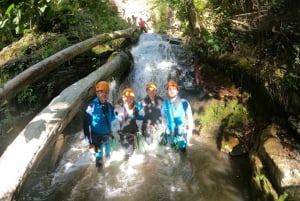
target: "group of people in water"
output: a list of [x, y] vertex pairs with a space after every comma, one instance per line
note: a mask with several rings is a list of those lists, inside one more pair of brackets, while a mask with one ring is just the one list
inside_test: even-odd
[[[96, 95], [87, 106], [84, 117], [83, 129], [86, 142], [91, 150], [95, 150], [96, 163], [96, 167], [102, 167], [104, 157], [110, 157], [112, 151], [110, 141], [116, 137], [112, 133], [112, 121], [118, 121], [120, 126], [118, 132], [120, 143], [124, 151], [125, 159], [131, 157], [135, 150], [137, 145], [137, 137], [141, 130], [144, 141], [149, 145], [156, 143], [171, 147], [184, 153], [186, 152], [186, 148], [192, 135], [193, 125], [193, 119], [191, 106], [187, 100], [179, 96], [179, 87], [177, 82], [171, 80], [166, 83], [165, 87], [168, 97], [164, 100], [157, 94], [158, 90], [158, 85], [154, 82], [150, 82], [145, 86], [147, 95], [140, 101], [135, 101], [135, 91], [131, 88], [125, 88], [122, 93], [120, 99], [120, 103], [113, 105], [108, 100], [110, 90], [109, 83], [105, 81], [99, 81], [95, 87]], [[143, 121], [140, 129], [137, 121]], [[157, 135], [160, 138], [157, 140]]]

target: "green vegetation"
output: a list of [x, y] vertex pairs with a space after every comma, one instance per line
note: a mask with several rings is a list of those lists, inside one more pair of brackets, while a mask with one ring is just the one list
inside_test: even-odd
[[275, 191], [272, 185], [269, 180], [265, 175], [265, 174], [260, 173], [262, 174], [257, 174], [254, 179], [255, 183], [260, 189], [264, 191], [266, 196], [265, 198], [268, 200], [284, 201], [288, 199], [288, 194], [286, 193], [284, 193], [279, 196]]
[[17, 99], [18, 104], [27, 104], [31, 105], [33, 104], [37, 104], [36, 102], [37, 98], [37, 94], [34, 94], [34, 90], [29, 86], [28, 86], [18, 94]]
[[3, 60], [10, 60], [20, 58], [24, 58], [20, 61], [16, 62], [10, 62], [3, 65], [0, 69], [0, 88], [10, 79], [25, 70], [29, 67], [48, 57], [61, 50], [69, 46], [69, 42], [64, 35], [51, 33], [40, 34], [29, 33], [24, 36], [21, 41], [19, 41], [20, 48], [12, 48], [11, 51], [3, 52], [3, 54], [0, 54], [0, 58]]
[[102, 2], [96, 1], [80, 0], [74, 1], [64, 1], [56, 0], [52, 1], [46, 0], [42, 0], [28, 1], [24, 2], [19, 0], [14, 3], [10, 3], [10, 1], [6, 0], [0, 2], [0, 24], [1, 32], [0, 49], [24, 36], [24, 34], [29, 32], [42, 33], [48, 32], [59, 33], [63, 33], [74, 38], [82, 39], [92, 35], [122, 29], [128, 26], [127, 22], [118, 18], [117, 8], [107, 0], [101, 1]]
[[[223, 99], [219, 101], [217, 100], [212, 101], [208, 104], [202, 114], [195, 114], [195, 120], [197, 120], [202, 123], [201, 124], [201, 128], [205, 130], [209, 130], [211, 128], [216, 126], [218, 127], [222, 125], [222, 126], [230, 128], [242, 127], [243, 125], [248, 123], [249, 119], [249, 115], [247, 110], [245, 106], [242, 104], [236, 99], [228, 100]], [[236, 132], [235, 134], [237, 138], [242, 138], [243, 134], [240, 132]]]
[[[10, 113], [8, 109], [4, 107], [3, 106], [5, 105], [4, 104], [0, 105], [1, 112], [0, 110], [0, 112], [4, 114], [5, 118], [1, 119], [0, 120], [0, 135], [1, 135], [9, 131], [10, 127], [11, 124], [12, 126], [12, 119]], [[2, 107], [5, 108], [3, 110]]]
[[289, 194], [285, 193], [281, 195], [280, 196], [277, 201], [283, 201], [287, 200], [288, 196], [288, 195]]
[[220, 65], [228, 64], [227, 68], [242, 68], [242, 70], [254, 75], [265, 84], [267, 90], [272, 98], [277, 99], [286, 108], [292, 98], [287, 92], [294, 91], [299, 95], [300, 89], [299, 46], [300, 42], [298, 20], [300, 16], [298, 12], [300, 4], [290, 0], [281, 0], [257, 2], [252, 0], [243, 2], [233, 1], [180, 0], [161, 0], [156, 2], [156, 5], [161, 11], [163, 22], [159, 23], [161, 28], [165, 28], [167, 13], [170, 10], [174, 12], [182, 36], [193, 50], [197, 53], [201, 61], [210, 60], [219, 61]]

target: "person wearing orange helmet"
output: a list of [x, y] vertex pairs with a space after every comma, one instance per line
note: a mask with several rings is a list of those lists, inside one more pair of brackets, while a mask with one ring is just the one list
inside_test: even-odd
[[109, 83], [105, 81], [99, 81], [95, 87], [96, 95], [88, 105], [85, 111], [84, 117], [83, 130], [86, 142], [89, 146], [89, 148], [95, 150], [95, 155], [96, 167], [101, 167], [103, 163], [103, 156], [105, 151], [106, 157], [110, 157], [111, 153], [110, 140], [112, 136], [112, 132], [111, 125], [112, 121], [116, 119], [116, 118], [112, 104], [108, 102], [109, 92]]
[[183, 152], [185, 152], [188, 143], [192, 134], [193, 126], [193, 118], [192, 111], [191, 107], [189, 103], [186, 99], [182, 98], [178, 95], [179, 89], [177, 82], [171, 80], [166, 84], [166, 88], [168, 97], [163, 103], [161, 111], [163, 121], [166, 126], [166, 131], [163, 140], [164, 142], [172, 147], [177, 148]]
[[143, 137], [148, 145], [152, 144], [154, 139], [155, 139], [155, 135], [159, 130], [161, 126], [162, 121], [161, 116], [161, 108], [163, 100], [157, 93], [158, 89], [157, 84], [154, 82], [148, 82], [146, 86], [146, 92], [147, 94], [141, 102], [143, 110], [144, 116], [141, 129]]
[[139, 129], [138, 125], [137, 124], [137, 120], [141, 120], [142, 118], [139, 114], [139, 109], [138, 111], [137, 105], [135, 101], [135, 94], [133, 89], [131, 88], [125, 88], [122, 93], [121, 97], [122, 101], [120, 105], [114, 109], [117, 116], [120, 126], [120, 128], [118, 132], [120, 139], [121, 145], [124, 150], [125, 154], [125, 158], [128, 159], [133, 154], [135, 149], [136, 149], [136, 140]]

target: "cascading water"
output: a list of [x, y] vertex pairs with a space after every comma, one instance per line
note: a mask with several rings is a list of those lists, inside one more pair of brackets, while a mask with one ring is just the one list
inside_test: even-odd
[[133, 47], [131, 52], [134, 59], [134, 68], [131, 74], [131, 86], [135, 91], [137, 95], [138, 99], [142, 98], [146, 96], [146, 92], [145, 87], [149, 81], [153, 81], [157, 83], [159, 89], [158, 93], [161, 97], [166, 98], [166, 94], [164, 86], [168, 80], [172, 79], [176, 81], [180, 84], [182, 88], [188, 88], [194, 86], [195, 82], [193, 77], [191, 76], [192, 66], [192, 55], [189, 51], [184, 51], [180, 45], [176, 44], [171, 44], [167, 39], [160, 35], [153, 33], [147, 34], [142, 34], [139, 41], [137, 46]]
[[[202, 144], [199, 136], [192, 136], [193, 143], [189, 146], [185, 155], [156, 144], [149, 146], [144, 143], [129, 160], [124, 160], [124, 153], [116, 146], [110, 159], [106, 161], [102, 170], [98, 171], [95, 167], [93, 154], [86, 149], [81, 126], [81, 115], [79, 120], [75, 118], [64, 132], [66, 139], [60, 159], [54, 170], [48, 169], [50, 163], [47, 158], [51, 158], [51, 153], [45, 154], [44, 160], [32, 171], [17, 200], [22, 201], [42, 200], [53, 201], [71, 200], [78, 201], [97, 201], [101, 200], [114, 201], [138, 201], [142, 200], [149, 201], [166, 201], [170, 200], [181, 201], [214, 201], [218, 200], [227, 201], [249, 201], [248, 183], [249, 179], [242, 171], [249, 171], [246, 166], [240, 166], [233, 162], [228, 155], [220, 152], [212, 145]], [[164, 85], [169, 78], [183, 78], [177, 80], [185, 87], [192, 85], [193, 81], [188, 75], [187, 69], [177, 62], [177, 57], [167, 40], [162, 40], [161, 36], [154, 34], [142, 34], [138, 45], [132, 48], [132, 53], [134, 60], [134, 69], [130, 77], [129, 84], [136, 92], [138, 98], [142, 98], [146, 95], [145, 86], [147, 82], [154, 81], [158, 84], [160, 95], [165, 98]], [[194, 95], [187, 97], [192, 99]]]
[[[133, 47], [131, 52], [133, 56], [134, 60], [134, 68], [132, 74], [132, 88], [136, 91], [137, 97], [142, 98], [146, 96], [145, 86], [149, 81], [153, 81], [157, 83], [159, 89], [164, 89], [164, 85], [168, 81], [172, 68], [172, 67], [176, 65], [176, 59], [174, 54], [168, 41], [164, 40], [160, 35], [154, 34], [142, 34], [139, 41], [138, 45], [135, 47]], [[165, 90], [159, 90], [158, 93], [161, 97], [165, 97]]]

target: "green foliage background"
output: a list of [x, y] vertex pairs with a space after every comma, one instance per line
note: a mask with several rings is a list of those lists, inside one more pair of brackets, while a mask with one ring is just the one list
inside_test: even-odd
[[96, 1], [94, 0], [77, 0], [73, 1], [63, 0], [41, 0], [19, 1], [15, 1], [12, 3], [8, 0], [0, 1], [0, 24], [1, 32], [0, 49], [11, 43], [21, 38], [25, 34], [29, 32], [48, 32], [63, 33], [73, 37], [84, 38], [97, 34], [122, 29], [129, 25], [118, 17], [118, 11], [116, 7], [107, 0]]

